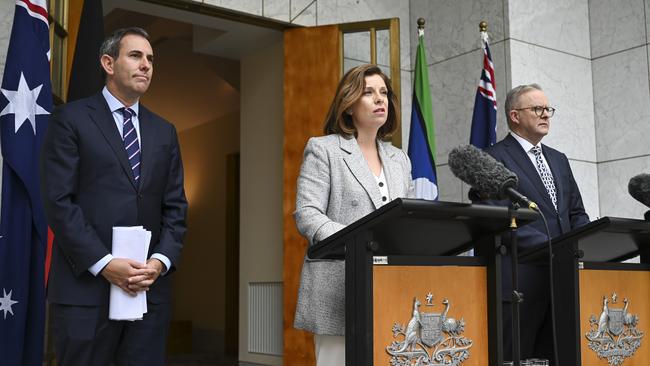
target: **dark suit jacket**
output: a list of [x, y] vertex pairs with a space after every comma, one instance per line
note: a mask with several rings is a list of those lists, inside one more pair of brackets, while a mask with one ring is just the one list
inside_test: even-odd
[[[517, 174], [519, 179], [518, 190], [520, 192], [536, 203], [548, 221], [551, 237], [556, 237], [573, 229], [589, 222], [588, 216], [585, 212], [580, 192], [574, 178], [566, 155], [543, 144], [542, 151], [554, 178], [557, 195], [557, 213], [554, 207], [550, 197], [535, 167], [524, 150], [514, 137], [509, 134], [502, 140], [485, 151], [505, 165], [505, 167]], [[540, 244], [547, 241], [546, 231], [542, 220], [539, 219], [532, 223], [518, 228], [518, 246], [524, 248]], [[500, 203], [507, 206], [507, 201]]]
[[[169, 274], [179, 262], [186, 228], [185, 222], [187, 207], [183, 185], [183, 170], [176, 132], [173, 125], [141, 106], [139, 115], [141, 154], [141, 175], [139, 185], [135, 183], [121, 137], [103, 95], [99, 93], [94, 96], [57, 107], [51, 117], [41, 156], [41, 186], [48, 223], [55, 235], [48, 293], [48, 300], [54, 303], [77, 305], [102, 305], [108, 303], [109, 282], [100, 275], [94, 277], [87, 269], [112, 251], [112, 227], [117, 226], [143, 226], [152, 232], [149, 256], [153, 253], [160, 253], [168, 257], [172, 263]], [[159, 303], [169, 301], [170, 282], [167, 276], [160, 276], [147, 294], [148, 301]]]

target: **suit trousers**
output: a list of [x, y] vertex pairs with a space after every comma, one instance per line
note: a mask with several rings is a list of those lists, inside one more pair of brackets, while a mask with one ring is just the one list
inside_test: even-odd
[[142, 365], [153, 366], [165, 364], [166, 341], [171, 313], [171, 307], [169, 303], [157, 304], [147, 303], [148, 310], [141, 321], [114, 321], [108, 319], [108, 305], [102, 306], [80, 306], [60, 304], [51, 304], [53, 332], [57, 364], [62, 366], [73, 365], [115, 365], [119, 366], [134, 365]]
[[321, 335], [314, 335], [315, 353], [317, 366], [345, 366], [345, 336]]

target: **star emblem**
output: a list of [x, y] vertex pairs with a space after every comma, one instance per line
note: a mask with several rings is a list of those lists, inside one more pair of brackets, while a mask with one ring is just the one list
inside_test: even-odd
[[24, 73], [21, 72], [21, 76], [17, 90], [13, 91], [12, 90], [0, 89], [3, 95], [10, 101], [0, 113], [0, 117], [7, 114], [14, 114], [15, 133], [18, 131], [25, 121], [29, 120], [31, 124], [34, 134], [36, 134], [36, 115], [50, 114], [49, 112], [36, 103], [40, 94], [43, 84], [38, 86], [31, 90], [25, 78]]
[[7, 294], [5, 289], [3, 287], [3, 297], [0, 297], [0, 311], [4, 311], [4, 318], [5, 320], [7, 316], [7, 312], [13, 315], [12, 305], [13, 305], [19, 302], [11, 299], [12, 291], [11, 289], [8, 294]]

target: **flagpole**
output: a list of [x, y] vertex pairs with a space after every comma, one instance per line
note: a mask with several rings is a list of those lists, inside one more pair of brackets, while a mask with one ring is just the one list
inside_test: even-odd
[[[520, 347], [520, 304], [523, 300], [523, 296], [518, 290], [518, 260], [516, 235], [517, 225], [515, 216], [513, 213], [511, 225], [511, 251], [512, 289], [512, 346], [512, 360], [514, 366], [519, 366], [521, 362]], [[485, 49], [488, 38], [487, 29], [489, 24], [485, 21], [480, 21], [479, 26], [481, 41], [481, 47]], [[518, 207], [514, 206], [512, 212], [516, 211]]]

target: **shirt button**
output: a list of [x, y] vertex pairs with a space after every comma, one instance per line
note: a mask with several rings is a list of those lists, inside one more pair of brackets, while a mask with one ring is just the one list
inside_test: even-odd
[[387, 201], [387, 197], [386, 196], [382, 196], [382, 201], [385, 201], [383, 202]]
[[383, 187], [384, 185], [384, 183], [382, 182], [377, 183], [379, 184], [379, 187]]

